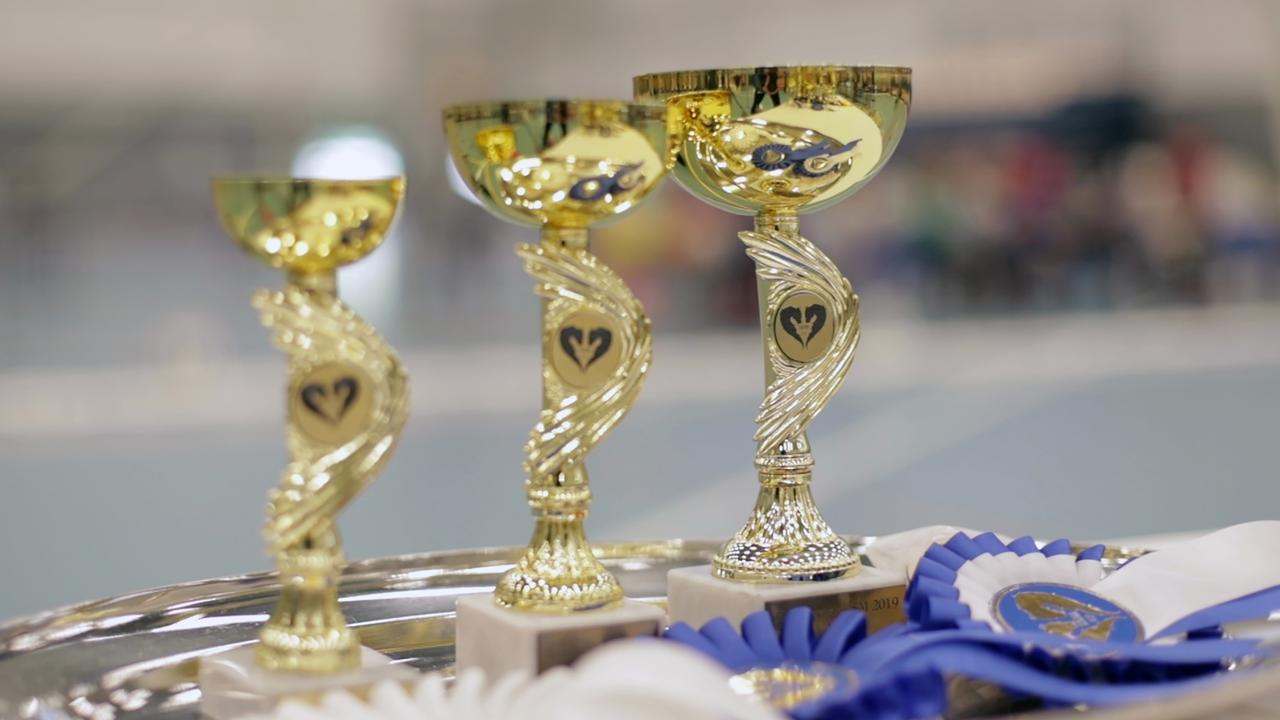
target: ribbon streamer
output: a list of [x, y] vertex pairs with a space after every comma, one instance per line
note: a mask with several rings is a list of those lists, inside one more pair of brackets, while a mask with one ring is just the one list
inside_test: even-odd
[[1041, 597], [1029, 599], [1021, 606], [1041, 618], [1040, 627], [1082, 639], [1107, 639], [1131, 619], [1141, 630], [1134, 640], [1152, 640], [1182, 635], [1213, 635], [1220, 624], [1264, 619], [1280, 609], [1280, 562], [1273, 549], [1280, 546], [1280, 521], [1261, 521], [1234, 526], [1142, 556], [1105, 577], [1100, 562], [1104, 548], [1100, 544], [1073, 556], [1070, 542], [1060, 538], [1039, 548], [1029, 536], [1003, 543], [993, 532], [971, 536], [958, 532], [943, 544], [933, 544], [919, 561], [906, 594], [908, 618], [926, 628], [980, 628], [1008, 632], [1010, 620], [998, 601], [1002, 594], [1022, 590], [1041, 591]]

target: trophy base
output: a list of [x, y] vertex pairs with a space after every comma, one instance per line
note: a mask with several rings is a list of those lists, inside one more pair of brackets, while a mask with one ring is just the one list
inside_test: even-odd
[[513, 671], [523, 671], [532, 676], [556, 666], [570, 664], [595, 647], [608, 641], [632, 637], [657, 635], [664, 626], [665, 614], [660, 607], [625, 598], [618, 606], [561, 614], [553, 614], [513, 610], [497, 605], [491, 593], [461, 596], [456, 603], [456, 662], [459, 671], [472, 667], [481, 667], [489, 678], [496, 678]]
[[853, 609], [866, 613], [869, 633], [905, 620], [905, 594], [907, 578], [902, 572], [863, 566], [860, 572], [850, 577], [818, 582], [797, 582], [769, 584], [725, 580], [714, 576], [711, 565], [677, 568], [668, 572], [669, 611], [672, 623], [682, 621], [696, 628], [716, 617], [724, 617], [735, 626], [748, 615], [761, 610], [768, 611], [779, 630], [785, 613], [795, 606], [806, 605], [813, 609], [815, 631], [820, 633], [843, 611]]
[[198, 681], [201, 691], [201, 711], [204, 716], [216, 720], [228, 720], [249, 715], [269, 713], [281, 702], [287, 699], [317, 699], [327, 691], [368, 687], [385, 680], [412, 681], [419, 674], [409, 667], [392, 664], [389, 657], [365, 647], [361, 648], [361, 667], [351, 671], [335, 673], [311, 673], [266, 670], [258, 666], [252, 644], [204, 658], [200, 662]]

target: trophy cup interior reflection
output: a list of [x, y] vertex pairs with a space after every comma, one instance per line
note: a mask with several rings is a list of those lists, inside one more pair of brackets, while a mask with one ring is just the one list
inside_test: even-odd
[[[756, 458], [760, 487], [755, 507], [745, 526], [717, 554], [712, 567], [716, 578], [761, 583], [834, 580], [859, 572], [859, 559], [825, 521], [813, 501], [809, 486], [813, 462], [805, 429], [840, 386], [851, 365], [859, 335], [858, 300], [849, 283], [830, 260], [798, 232], [798, 213], [823, 208], [858, 190], [886, 164], [905, 128], [910, 100], [910, 69], [887, 67], [799, 66], [672, 72], [637, 77], [634, 84], [637, 100], [665, 102], [673, 145], [672, 172], [683, 187], [708, 202], [732, 212], [755, 215], [755, 230], [740, 235], [757, 267], [767, 387], [757, 419]], [[673, 615], [681, 594], [672, 586]]]
[[[534, 100], [457, 105], [445, 110], [445, 127], [452, 155], [463, 178], [488, 210], [509, 221], [541, 228], [541, 242], [516, 249], [542, 300], [543, 407], [525, 448], [525, 489], [536, 524], [526, 553], [498, 582], [492, 601], [460, 600], [458, 666], [479, 665], [493, 672], [516, 668], [539, 671], [550, 665], [572, 661], [585, 647], [582, 639], [547, 644], [548, 631], [613, 627], [594, 643], [623, 627], [626, 634], [656, 631], [662, 613], [624, 601], [621, 588], [611, 573], [598, 561], [584, 535], [583, 522], [591, 499], [584, 458], [630, 409], [643, 383], [651, 357], [650, 321], [624, 282], [588, 250], [587, 226], [626, 213], [652, 190], [665, 172], [665, 109], [611, 100]], [[536, 620], [568, 614], [582, 616], [577, 621]], [[487, 640], [479, 636], [485, 632], [498, 633]]]
[[787, 215], [824, 208], [858, 190], [888, 162], [905, 128], [910, 101], [910, 69], [893, 67], [799, 66], [672, 72], [640, 76], [633, 81], [638, 100], [667, 102], [668, 128], [674, 139], [673, 175], [681, 185], [702, 199], [734, 213], [758, 215]]
[[288, 355], [287, 443], [291, 460], [269, 498], [265, 536], [280, 573], [281, 597], [252, 650], [234, 650], [201, 663], [204, 712], [214, 717], [230, 716], [270, 705], [277, 697], [397, 674], [384, 657], [362, 648], [339, 608], [336, 585], [345, 561], [335, 520], [337, 514], [374, 479], [391, 454], [408, 414], [407, 380], [398, 358], [376, 331], [337, 298], [336, 268], [366, 256], [382, 243], [404, 191], [403, 178], [369, 181], [335, 181], [231, 178], [214, 181], [214, 199], [224, 227], [245, 248], [264, 262], [287, 272], [287, 286], [281, 291], [259, 291], [252, 300], [278, 348]]

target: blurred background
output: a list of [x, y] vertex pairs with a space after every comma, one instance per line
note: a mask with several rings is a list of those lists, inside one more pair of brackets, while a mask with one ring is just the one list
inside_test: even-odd
[[[535, 232], [503, 223], [461, 197], [447, 170], [439, 110], [451, 102], [507, 96], [628, 96], [632, 75], [661, 69], [817, 62], [914, 66], [913, 117], [896, 157], [862, 193], [801, 223], [853, 280], [863, 302], [863, 340], [850, 380], [810, 431], [818, 464], [814, 490], [830, 522], [844, 533], [880, 534], [936, 522], [1080, 540], [1212, 527], [1278, 515], [1280, 488], [1280, 4], [1266, 0], [1127, 0], [915, 2], [575, 2], [571, 0], [187, 0], [0, 0], [0, 614], [0, 618], [160, 584], [269, 568], [258, 533], [265, 494], [283, 466], [283, 366], [248, 303], [251, 291], [283, 280], [238, 250], [217, 224], [207, 189], [210, 175], [250, 172], [342, 177], [407, 173], [410, 190], [391, 240], [340, 278], [345, 297], [400, 349], [411, 372], [413, 416], [388, 471], [342, 518], [350, 558], [524, 542], [531, 525], [521, 491], [520, 448], [538, 407], [537, 305], [512, 249]], [[592, 538], [725, 537], [739, 527], [754, 499], [752, 419], [762, 388], [752, 268], [734, 235], [751, 221], [706, 207], [669, 182], [635, 214], [595, 234], [595, 246], [647, 304], [656, 332], [653, 374], [634, 411], [592, 456]]]

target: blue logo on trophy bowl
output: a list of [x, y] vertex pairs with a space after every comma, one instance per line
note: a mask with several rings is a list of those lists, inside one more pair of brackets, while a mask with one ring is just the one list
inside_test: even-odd
[[998, 593], [992, 600], [992, 614], [1007, 630], [1040, 632], [1076, 639], [1122, 642], [1141, 642], [1144, 636], [1142, 625], [1131, 612], [1083, 588], [1053, 583], [1025, 583], [1008, 587]]

